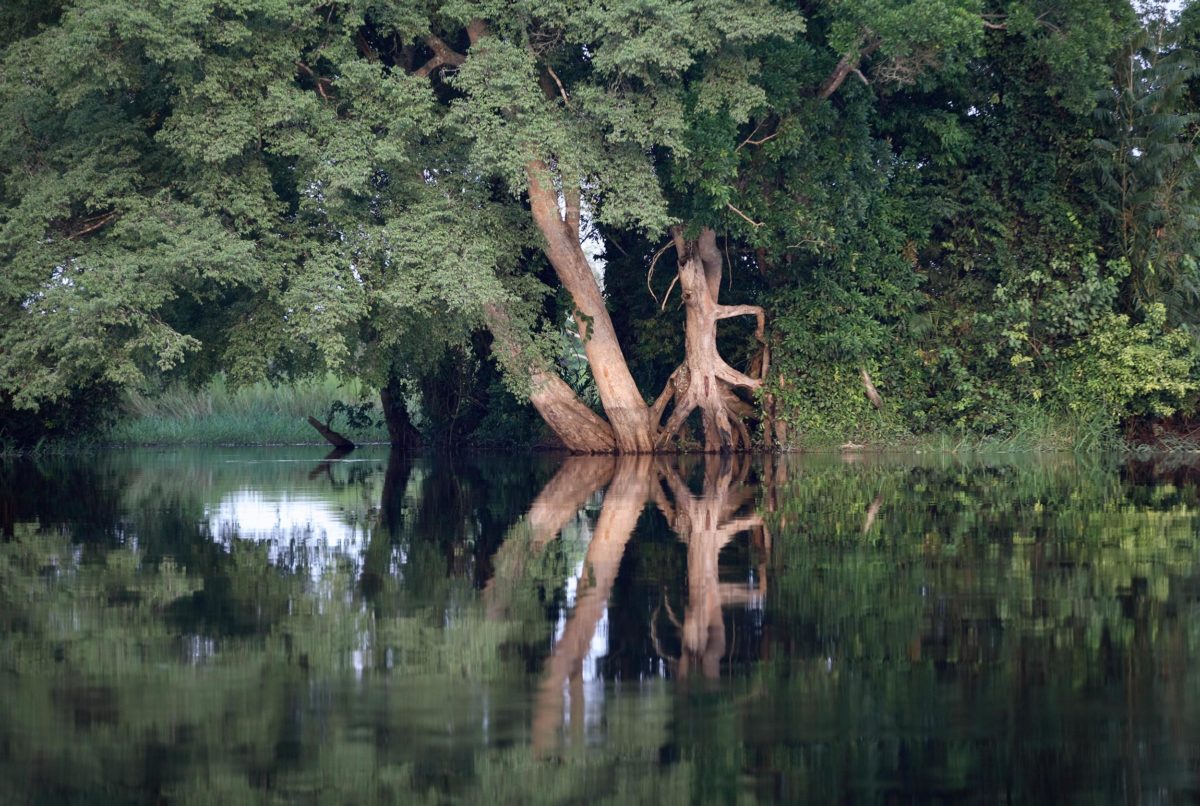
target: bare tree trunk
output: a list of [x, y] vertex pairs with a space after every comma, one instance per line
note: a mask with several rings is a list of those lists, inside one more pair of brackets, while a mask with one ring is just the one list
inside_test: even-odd
[[355, 443], [310, 415], [307, 419], [308, 422], [323, 438], [337, 449], [348, 451], [352, 450], [356, 447]]
[[678, 278], [685, 306], [685, 361], [673, 374], [652, 410], [651, 418], [656, 423], [672, 401], [675, 407], [657, 437], [656, 446], [661, 450], [675, 436], [693, 410], [700, 409], [703, 426], [706, 452], [749, 451], [752, 446], [746, 419], [754, 413], [754, 407], [739, 397], [735, 390], [756, 391], [762, 384], [761, 378], [753, 378], [731, 367], [718, 354], [716, 342], [718, 320], [751, 314], [757, 318], [756, 336], [763, 345], [763, 358], [759, 372], [764, 374], [769, 363], [764, 339], [765, 313], [761, 307], [749, 305], [726, 306], [718, 303], [723, 264], [712, 229], [704, 229], [696, 241], [686, 241], [679, 227], [672, 230], [678, 257]]
[[[515, 367], [524, 364], [531, 381], [530, 400], [543, 419], [567, 449], [573, 453], [592, 454], [611, 453], [617, 449], [613, 431], [609, 424], [580, 401], [571, 388], [549, 368], [541, 365], [536, 357], [530, 358], [521, 350], [519, 334], [515, 333], [508, 315], [498, 304], [490, 303], [484, 306], [484, 314], [502, 360]], [[524, 363], [528, 361], [536, 362], [531, 366]]]
[[602, 294], [580, 244], [579, 221], [580, 191], [564, 173], [565, 215], [560, 214], [559, 195], [553, 186], [549, 168], [540, 161], [533, 161], [527, 168], [530, 204], [533, 218], [546, 240], [544, 251], [561, 282], [571, 296], [575, 309], [575, 317], [605, 414], [612, 429], [616, 453], [651, 453], [655, 448], [654, 429], [649, 410], [628, 368]]

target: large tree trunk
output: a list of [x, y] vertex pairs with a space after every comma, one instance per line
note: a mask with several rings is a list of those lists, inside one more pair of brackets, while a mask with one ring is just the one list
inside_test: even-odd
[[571, 388], [548, 367], [543, 366], [536, 356], [530, 356], [522, 350], [520, 334], [515, 332], [507, 313], [499, 304], [489, 303], [484, 306], [484, 314], [500, 357], [514, 371], [525, 371], [530, 375], [531, 387], [530, 400], [543, 419], [566, 448], [573, 453], [588, 454], [612, 453], [617, 449], [612, 429], [607, 422], [581, 402]]
[[655, 448], [655, 423], [651, 422], [649, 409], [628, 368], [600, 289], [587, 261], [580, 242], [580, 192], [568, 175], [563, 174], [565, 216], [560, 213], [559, 195], [553, 186], [549, 169], [542, 161], [533, 161], [527, 168], [530, 204], [533, 218], [546, 240], [544, 251], [560, 281], [571, 296], [575, 309], [574, 316], [618, 453], [651, 453]]
[[664, 450], [694, 410], [700, 409], [704, 433], [704, 451], [725, 453], [751, 450], [752, 444], [746, 419], [754, 414], [754, 407], [738, 396], [736, 390], [755, 391], [763, 384], [761, 378], [753, 378], [733, 368], [722, 359], [717, 350], [717, 321], [735, 316], [752, 315], [757, 318], [756, 336], [763, 345], [762, 359], [758, 363], [760, 376], [765, 374], [769, 362], [764, 339], [765, 314], [761, 307], [749, 305], [719, 305], [718, 300], [723, 266], [714, 231], [705, 228], [696, 241], [686, 241], [679, 227], [672, 232], [678, 257], [678, 278], [685, 307], [685, 361], [672, 375], [651, 412], [652, 421], [657, 422], [671, 402], [675, 408], [657, 437], [656, 448]]

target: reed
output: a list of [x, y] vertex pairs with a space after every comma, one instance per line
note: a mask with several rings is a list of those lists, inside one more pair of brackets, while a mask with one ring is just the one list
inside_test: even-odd
[[[305, 420], [310, 415], [322, 420], [334, 400], [358, 401], [366, 390], [357, 382], [344, 382], [330, 376], [305, 380], [286, 385], [259, 383], [233, 388], [222, 375], [218, 375], [201, 389], [173, 386], [156, 395], [130, 394], [123, 403], [123, 418], [104, 436], [106, 442], [124, 445], [255, 445], [320, 443], [321, 439]], [[358, 443], [387, 442], [385, 426], [354, 429], [336, 421], [332, 425]], [[369, 391], [368, 396], [380, 411], [377, 394]]]

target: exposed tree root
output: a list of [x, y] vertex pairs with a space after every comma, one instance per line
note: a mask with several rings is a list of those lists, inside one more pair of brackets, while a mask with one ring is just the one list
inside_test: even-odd
[[[761, 307], [752, 305], [720, 305], [718, 301], [723, 265], [713, 230], [705, 229], [696, 241], [685, 241], [679, 228], [672, 232], [679, 257], [678, 276], [685, 307], [685, 361], [672, 373], [660, 397], [651, 408], [652, 423], [659, 423], [669, 404], [673, 403], [671, 414], [656, 436], [655, 450], [664, 451], [693, 411], [700, 410], [703, 428], [705, 452], [728, 453], [751, 450], [753, 441], [747, 423], [756, 410], [736, 393], [740, 390], [752, 393], [761, 387], [769, 359], [764, 336], [765, 314]], [[762, 354], [756, 362], [759, 378], [752, 377], [733, 368], [718, 354], [716, 342], [718, 321], [739, 316], [756, 316], [756, 337], [763, 346]]]

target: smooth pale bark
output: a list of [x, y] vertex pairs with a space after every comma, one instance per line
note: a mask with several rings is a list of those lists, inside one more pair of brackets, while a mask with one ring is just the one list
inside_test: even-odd
[[616, 452], [621, 453], [651, 453], [655, 447], [655, 434], [648, 407], [629, 370], [599, 286], [583, 251], [579, 236], [579, 190], [568, 187], [565, 215], [560, 214], [559, 196], [552, 184], [549, 168], [542, 161], [534, 160], [527, 167], [531, 213], [546, 242], [544, 251], [561, 283], [571, 296], [575, 311], [575, 318], [606, 417], [612, 429]]
[[495, 341], [495, 345], [510, 366], [525, 364], [530, 377], [531, 387], [530, 400], [543, 419], [566, 448], [573, 453], [601, 454], [614, 452], [616, 446], [613, 431], [609, 424], [580, 401], [571, 388], [559, 377], [536, 358], [528, 358], [522, 354], [519, 337], [513, 330], [510, 318], [499, 304], [489, 303], [484, 306], [484, 315]]

